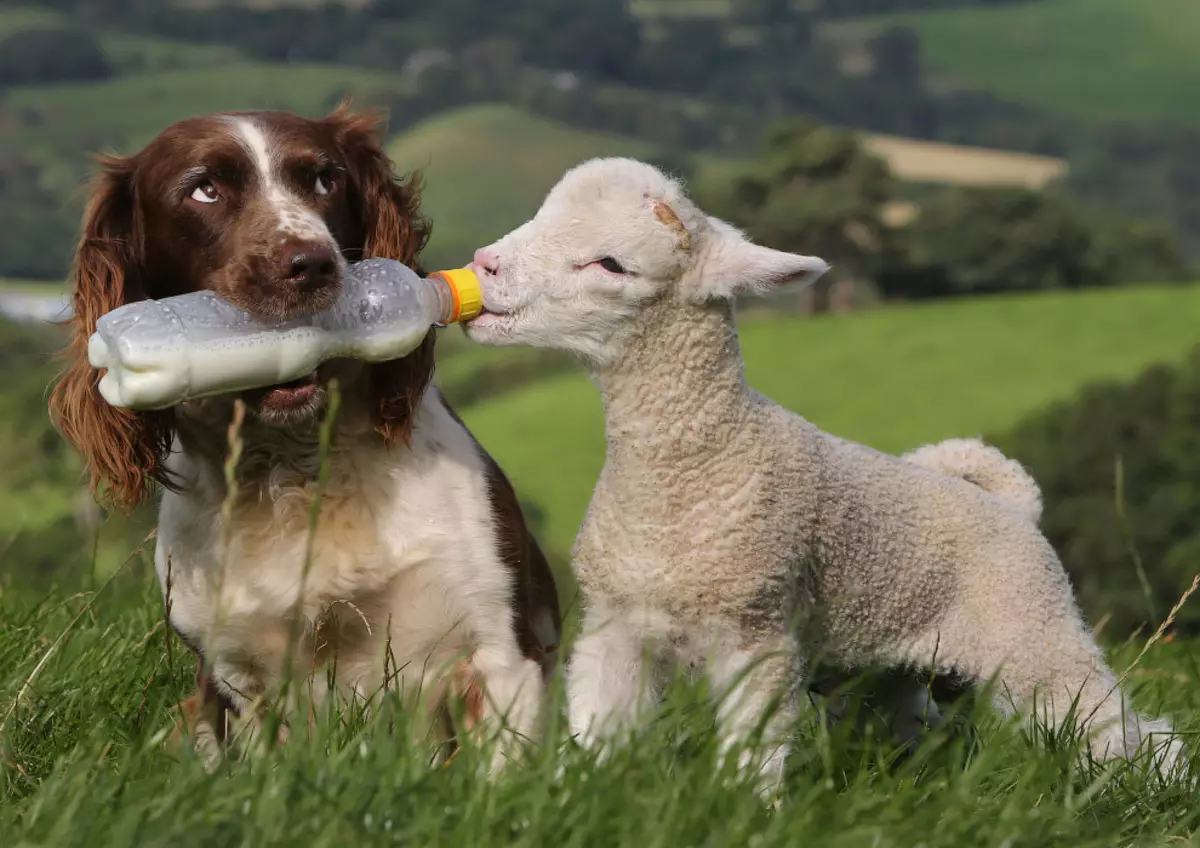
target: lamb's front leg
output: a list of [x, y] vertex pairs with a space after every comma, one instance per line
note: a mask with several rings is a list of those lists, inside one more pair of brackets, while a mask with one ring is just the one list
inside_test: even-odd
[[785, 763], [790, 748], [789, 740], [797, 714], [796, 695], [800, 673], [799, 655], [790, 640], [780, 638], [748, 647], [720, 646], [712, 660], [709, 670], [712, 694], [717, 704], [721, 759], [725, 759], [734, 748], [741, 748], [738, 759], [739, 772], [755, 774], [756, 787], [763, 796], [772, 797], [778, 792], [783, 780]]
[[594, 606], [585, 613], [581, 635], [574, 648], [566, 673], [569, 720], [571, 732], [580, 744], [593, 749], [602, 741], [613, 741], [633, 727], [643, 715], [654, 707], [660, 694], [657, 675], [647, 660], [645, 645], [637, 627], [601, 606]]

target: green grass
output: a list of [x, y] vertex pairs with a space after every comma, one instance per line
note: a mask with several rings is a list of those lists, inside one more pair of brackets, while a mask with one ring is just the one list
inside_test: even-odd
[[[802, 319], [779, 317], [743, 321], [740, 334], [751, 385], [830, 432], [895, 453], [941, 438], [1003, 432], [1051, 401], [1070, 397], [1085, 381], [1132, 375], [1151, 362], [1176, 359], [1200, 339], [1200, 286], [1138, 288], [1070, 294], [977, 298], [966, 301], [891, 307], [849, 316]], [[463, 412], [466, 421], [511, 477], [522, 497], [535, 501], [547, 512], [544, 542], [560, 555], [570, 547], [604, 459], [602, 408], [595, 387], [579, 372], [532, 384]]]
[[422, 170], [425, 178], [424, 209], [434, 223], [433, 236], [426, 255], [428, 264], [451, 265], [468, 262], [474, 249], [490, 242], [533, 216], [547, 192], [569, 167], [591, 157], [613, 155], [645, 156], [653, 153], [652, 145], [617, 136], [579, 130], [526, 113], [508, 105], [483, 105], [441, 114], [420, 124], [393, 140], [388, 149], [399, 171]]
[[893, 15], [830, 27], [831, 32], [870, 32], [891, 24], [909, 26], [920, 36], [925, 63], [953, 81], [1020, 102], [1090, 118], [1143, 120], [1164, 118], [1200, 123], [1200, 107], [1194, 93], [1200, 85], [1200, 63], [1195, 62], [1195, 34], [1200, 31], [1200, 5], [1192, 0], [1042, 0], [1032, 2]]
[[[698, 685], [683, 681], [672, 687], [661, 711], [636, 742], [600, 765], [570, 742], [556, 707], [541, 743], [493, 783], [476, 776], [480, 753], [470, 747], [446, 768], [430, 769], [428, 744], [405, 741], [405, 718], [390, 695], [375, 695], [372, 719], [353, 707], [321, 709], [309, 733], [300, 724], [286, 746], [249, 761], [231, 761], [209, 776], [189, 752], [176, 752], [163, 741], [172, 725], [172, 705], [191, 694], [191, 659], [181, 644], [165, 635], [158, 589], [144, 572], [119, 589], [33, 604], [0, 596], [0, 830], [7, 846], [305, 845], [624, 846], [651, 848], [682, 846], [1083, 846], [1182, 844], [1200, 824], [1200, 796], [1124, 764], [1074, 771], [1074, 749], [1065, 735], [1034, 742], [1021, 727], [970, 701], [950, 706], [951, 719], [906, 758], [874, 734], [855, 734], [826, 720], [821, 700], [801, 718], [779, 809], [760, 803], [746, 783], [717, 764], [711, 712]], [[1176, 716], [1179, 732], [1195, 734], [1200, 682], [1192, 644], [1158, 645], [1128, 679], [1136, 701], [1146, 710]], [[1118, 669], [1132, 659], [1128, 648], [1119, 652]]]

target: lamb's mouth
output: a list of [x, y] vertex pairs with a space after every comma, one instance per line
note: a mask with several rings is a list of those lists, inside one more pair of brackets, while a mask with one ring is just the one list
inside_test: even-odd
[[463, 324], [466, 329], [490, 327], [502, 324], [511, 318], [516, 310], [501, 310], [484, 306], [476, 316]]

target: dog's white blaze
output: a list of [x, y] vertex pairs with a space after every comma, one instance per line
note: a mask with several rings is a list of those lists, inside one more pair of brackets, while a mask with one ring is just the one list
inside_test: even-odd
[[304, 240], [323, 240], [332, 242], [332, 236], [323, 220], [287, 189], [277, 172], [278, 162], [273, 159], [266, 136], [250, 119], [240, 118], [234, 121], [242, 141], [252, 156], [261, 184], [264, 196], [277, 214], [277, 230], [287, 236]]

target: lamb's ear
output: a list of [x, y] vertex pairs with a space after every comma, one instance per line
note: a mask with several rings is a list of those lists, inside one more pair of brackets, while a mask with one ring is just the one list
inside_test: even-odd
[[743, 295], [761, 295], [781, 286], [793, 283], [812, 284], [829, 270], [830, 266], [821, 258], [790, 253], [756, 245], [731, 226], [717, 219], [709, 218], [713, 228], [713, 239], [703, 258], [697, 282], [697, 294], [704, 299], [737, 297]]

